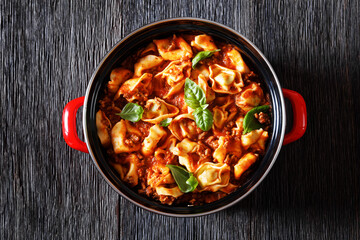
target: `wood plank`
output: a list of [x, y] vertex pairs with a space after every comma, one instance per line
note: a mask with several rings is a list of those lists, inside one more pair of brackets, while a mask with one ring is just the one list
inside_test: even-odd
[[[67, 147], [62, 137], [61, 128], [61, 119], [62, 109], [68, 101], [84, 94], [89, 77], [101, 58], [118, 37], [115, 31], [102, 28], [107, 19], [102, 14], [90, 19], [91, 14], [83, 11], [95, 7], [100, 9], [104, 6], [83, 5], [77, 1], [70, 5], [65, 2], [30, 2], [26, 3], [6, 1], [1, 3], [2, 46], [2, 82], [6, 83], [1, 88], [1, 145], [2, 153], [1, 174], [2, 178], [1, 191], [1, 239], [93, 239], [97, 238], [112, 239], [116, 238], [118, 231], [118, 218], [116, 212], [119, 197], [103, 180], [91, 162], [89, 155], [78, 152]], [[100, 28], [94, 28], [96, 22]]]
[[[360, 239], [360, 163], [357, 159], [360, 155], [360, 113], [359, 109], [360, 71], [360, 10], [358, 1], [343, 0], [317, 1], [234, 1], [228, 0], [219, 2], [214, 0], [194, 1], [181, 0], [177, 1], [99, 1], [1, 1], [0, 6], [0, 55], [0, 71], [2, 84], [0, 88], [0, 155], [0, 239], [117, 239], [234, 239]], [[207, 216], [187, 219], [166, 217], [142, 210], [116, 194], [104, 181], [91, 162], [90, 156], [71, 149], [64, 143], [61, 132], [61, 111], [69, 100], [84, 95], [91, 74], [104, 55], [115, 43], [135, 29], [153, 21], [173, 17], [186, 16], [210, 19], [234, 28], [255, 43], [272, 64], [283, 86], [301, 93], [307, 102], [308, 110], [308, 130], [302, 139], [283, 148], [274, 167], [262, 184], [242, 202], [226, 210]]]

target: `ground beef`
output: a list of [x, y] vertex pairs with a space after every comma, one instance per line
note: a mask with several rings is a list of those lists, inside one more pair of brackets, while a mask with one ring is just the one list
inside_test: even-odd
[[209, 134], [209, 132], [203, 132], [198, 135], [198, 140], [204, 140]]
[[265, 125], [269, 125], [271, 122], [270, 123], [270, 119], [269, 115], [263, 112], [259, 112], [261, 113], [255, 113], [254, 116], [259, 122], [260, 123]]
[[234, 121], [230, 121], [226, 124], [226, 128], [231, 129], [235, 124], [235, 122]]
[[213, 136], [210, 136], [205, 142], [206, 144], [214, 150], [219, 146], [217, 137]]

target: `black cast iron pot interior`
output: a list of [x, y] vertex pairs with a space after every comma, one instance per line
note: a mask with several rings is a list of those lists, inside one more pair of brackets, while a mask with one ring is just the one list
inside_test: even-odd
[[[218, 24], [210, 22], [206, 20], [192, 19], [173, 19], [154, 23], [144, 27], [136, 31], [124, 39], [115, 46], [104, 59], [94, 74], [87, 91], [87, 100], [84, 104], [84, 130], [87, 135], [87, 142], [89, 150], [93, 157], [96, 166], [110, 185], [119, 193], [134, 203], [151, 211], [163, 214], [175, 216], [188, 216], [200, 215], [217, 211], [235, 203], [247, 195], [258, 182], [265, 175], [275, 159], [277, 150], [280, 146], [282, 128], [284, 123], [281, 121], [283, 113], [281, 96], [278, 91], [282, 91], [276, 83], [276, 79], [271, 69], [261, 55], [257, 53], [256, 49], [242, 37], [235, 32]], [[272, 127], [270, 131], [271, 140], [268, 144], [266, 154], [257, 165], [255, 171], [250, 175], [248, 179], [239, 189], [218, 201], [200, 206], [172, 206], [164, 205], [140, 195], [134, 190], [125, 185], [121, 180], [119, 174], [108, 164], [106, 151], [102, 148], [99, 140], [97, 136], [95, 116], [98, 109], [98, 100], [102, 97], [106, 84], [109, 80], [110, 71], [119, 66], [119, 63], [153, 40], [170, 36], [178, 32], [204, 33], [208, 34], [218, 39], [225, 41], [238, 47], [245, 59], [251, 69], [256, 71], [263, 79], [266, 90], [270, 95], [270, 100], [272, 107]]]

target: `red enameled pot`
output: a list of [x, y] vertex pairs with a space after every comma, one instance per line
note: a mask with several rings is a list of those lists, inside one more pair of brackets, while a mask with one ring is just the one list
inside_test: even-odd
[[[254, 190], [265, 177], [274, 163], [282, 146], [293, 142], [302, 137], [305, 132], [307, 124], [306, 104], [302, 96], [297, 92], [286, 89], [282, 89], [274, 71], [267, 60], [254, 44], [237, 32], [221, 24], [203, 19], [191, 18], [177, 18], [159, 21], [145, 26], [133, 32], [120, 41], [103, 59], [91, 77], [85, 96], [74, 99], [65, 106], [62, 118], [62, 127], [64, 139], [69, 146], [77, 150], [90, 154], [96, 167], [110, 186], [122, 196], [139, 206], [150, 211], [170, 216], [185, 217], [191, 217], [204, 215], [216, 212], [231, 206], [238, 202]], [[102, 147], [97, 136], [95, 117], [98, 107], [98, 102], [108, 81], [111, 70], [118, 66], [121, 61], [141, 47], [155, 39], [168, 36], [179, 32], [205, 33], [234, 45], [238, 47], [247, 64], [261, 76], [266, 90], [269, 94], [272, 107], [272, 125], [266, 152], [256, 169], [239, 189], [218, 201], [200, 206], [170, 206], [164, 205], [140, 195], [121, 181], [120, 177], [117, 173], [108, 163], [106, 159], [106, 153]], [[293, 112], [293, 125], [291, 131], [285, 135], [286, 117], [284, 97], [290, 100]], [[83, 105], [83, 128], [85, 143], [79, 139], [76, 129], [76, 112]]]

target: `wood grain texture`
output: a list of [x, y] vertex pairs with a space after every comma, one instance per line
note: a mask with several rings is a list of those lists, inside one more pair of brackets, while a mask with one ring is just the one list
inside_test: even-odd
[[[268, 0], [260, 1], [163, 1], [159, 0], [143, 1], [0, 1], [1, 50], [0, 67], [1, 80], [0, 95], [1, 138], [0, 147], [1, 156], [0, 213], [0, 239], [227, 239], [360, 239], [360, 129], [360, 66], [360, 5], [358, 1], [343, 0], [301, 1]], [[90, 156], [70, 149], [63, 140], [61, 130], [61, 111], [69, 100], [84, 95], [89, 78], [97, 65], [116, 42], [135, 29], [153, 21], [173, 17], [203, 17], [222, 23], [240, 32], [256, 44], [273, 65], [283, 87], [300, 92], [306, 100], [308, 109], [308, 130], [302, 139], [283, 148], [272, 170], [262, 184], [249, 196], [234, 207], [208, 216], [188, 219], [167, 217], [150, 213], [137, 207], [117, 195], [104, 181], [91, 162]]]

